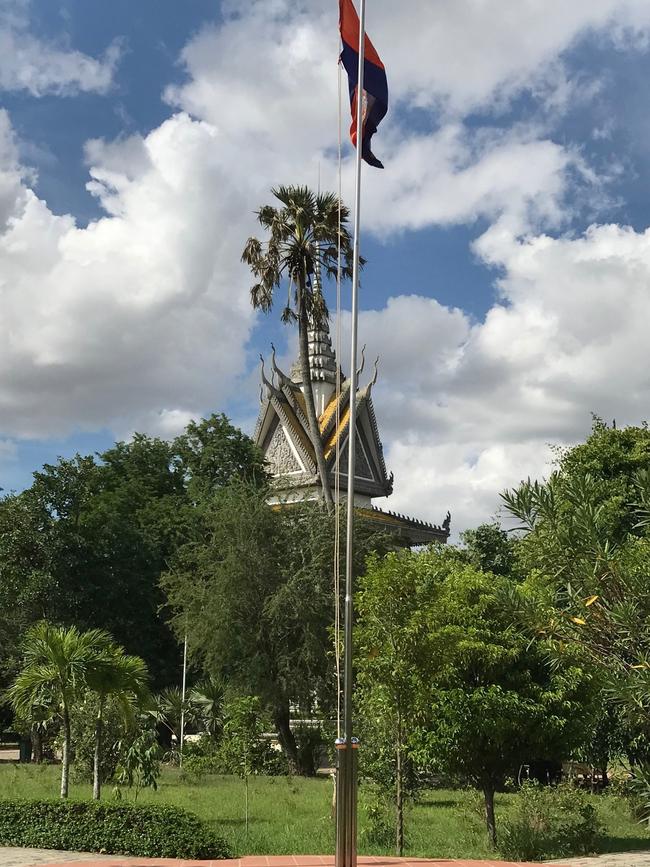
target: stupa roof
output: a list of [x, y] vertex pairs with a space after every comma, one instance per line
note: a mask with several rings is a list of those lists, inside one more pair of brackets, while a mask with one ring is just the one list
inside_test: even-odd
[[[285, 375], [277, 382], [277, 374], [270, 380], [263, 374], [262, 404], [253, 439], [267, 457], [278, 490], [313, 487], [320, 484], [304, 406], [304, 397], [299, 385]], [[357, 462], [355, 492], [371, 497], [388, 496], [392, 491], [392, 476], [387, 473], [371, 395], [373, 382], [357, 391]], [[341, 477], [347, 478], [350, 388], [350, 379], [345, 379], [342, 384], [338, 400], [335, 392], [319, 419], [326, 461], [332, 487], [334, 487], [337, 458], [337, 443]]]
[[[279, 501], [288, 502], [312, 495], [321, 485], [307, 419], [300, 366], [295, 362], [288, 377], [278, 366], [273, 348], [270, 378], [261, 359], [261, 405], [254, 436], [268, 463]], [[390, 496], [393, 489], [393, 475], [387, 473], [372, 396], [372, 391], [377, 379], [377, 361], [373, 375], [368, 383], [357, 390], [356, 468], [354, 489], [357, 505], [366, 517], [404, 538], [410, 544], [423, 544], [434, 541], [445, 542], [449, 535], [450, 515], [439, 525], [380, 510], [370, 504], [373, 498]], [[347, 483], [351, 380], [340, 374], [340, 392], [336, 394], [337, 364], [326, 322], [309, 330], [309, 364], [313, 387], [321, 389], [322, 410], [318, 419], [330, 485], [334, 489], [338, 461], [340, 468], [340, 490], [345, 493]], [[363, 359], [359, 376], [363, 371]]]

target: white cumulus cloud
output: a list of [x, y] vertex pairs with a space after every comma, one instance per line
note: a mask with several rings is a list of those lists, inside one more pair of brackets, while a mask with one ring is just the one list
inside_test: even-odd
[[121, 54], [120, 42], [116, 41], [109, 45], [101, 59], [94, 58], [68, 46], [63, 38], [58, 42], [36, 37], [29, 29], [29, 3], [24, 0], [0, 0], [0, 91], [25, 91], [36, 97], [51, 93], [63, 95], [70, 95], [81, 91], [104, 93], [110, 88], [115, 70]]
[[[576, 75], [567, 60], [567, 52], [587, 35], [629, 50], [643, 50], [650, 25], [648, 0], [500, 0], [499, 4], [472, 0], [414, 0], [402, 5], [375, 0], [367, 26], [389, 69], [393, 108], [379, 134], [376, 149], [390, 167], [366, 188], [363, 209], [366, 229], [380, 235], [480, 220], [491, 227], [476, 242], [474, 253], [499, 276], [499, 300], [481, 322], [399, 285], [385, 308], [361, 314], [361, 338], [383, 357], [376, 399], [390, 467], [397, 475], [393, 507], [439, 521], [449, 507], [459, 529], [493, 513], [499, 488], [548, 469], [548, 442], [571, 442], [587, 433], [591, 410], [624, 422], [643, 418], [649, 395], [644, 327], [650, 312], [648, 235], [618, 226], [594, 226], [581, 236], [565, 236], [567, 216], [575, 215], [574, 190], [596, 203], [602, 188], [578, 148], [554, 140], [547, 114], [598, 88], [597, 76]], [[276, 183], [315, 183], [319, 163], [324, 187], [335, 188], [337, 135], [337, 7], [310, 0], [256, 0], [246, 5], [228, 3], [221, 23], [204, 28], [186, 45], [181, 57], [188, 79], [165, 91], [172, 115], [148, 135], [87, 142], [88, 187], [105, 214], [82, 229], [71, 215], [57, 215], [35, 194], [32, 174], [21, 164], [9, 117], [0, 111], [0, 413], [3, 436], [43, 436], [105, 427], [121, 435], [139, 428], [171, 435], [193, 415], [220, 407], [248, 381], [247, 344], [255, 322], [248, 300], [248, 277], [238, 258], [254, 223], [253, 213]], [[0, 86], [35, 94], [108, 89], [118, 49], [98, 60], [37, 40], [28, 31], [23, 13], [10, 17], [0, 2]], [[538, 125], [497, 123], [494, 117], [526, 88], [543, 109]], [[344, 163], [344, 193], [351, 198], [350, 157]], [[348, 112], [343, 81], [344, 138]]]
[[0, 174], [0, 213], [5, 215], [0, 237], [0, 295], [4, 315], [0, 319], [0, 416], [5, 434], [39, 436], [107, 425], [121, 431], [141, 420], [166, 433], [189, 414], [223, 403], [235, 387], [235, 379], [245, 366], [245, 346], [253, 320], [235, 251], [241, 243], [242, 223], [232, 223], [232, 212], [240, 213], [242, 202], [228, 180], [228, 167], [219, 160], [215, 129], [179, 113], [145, 138], [107, 146], [95, 141], [89, 148], [91, 189], [111, 214], [80, 229], [71, 216], [55, 216], [22, 180], [5, 113], [0, 115], [5, 168]]
[[436, 519], [449, 507], [454, 513], [456, 530], [469, 526], [497, 512], [499, 491], [523, 478], [548, 474], [552, 454], [549, 444], [570, 444], [587, 436], [593, 413], [620, 424], [639, 423], [650, 415], [647, 324], [650, 318], [650, 230], [640, 232], [616, 225], [593, 225], [580, 237], [531, 236], [523, 239], [502, 231], [488, 231], [476, 244], [477, 252], [490, 264], [501, 269], [501, 301], [490, 310], [483, 322], [473, 324], [463, 312], [444, 308], [431, 299], [418, 296], [395, 296], [382, 310], [361, 312], [360, 334], [370, 353], [381, 352], [382, 364], [375, 400], [387, 447], [387, 462], [397, 478], [391, 505]]

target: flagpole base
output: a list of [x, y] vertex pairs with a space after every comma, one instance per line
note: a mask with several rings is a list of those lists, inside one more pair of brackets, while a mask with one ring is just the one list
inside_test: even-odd
[[337, 761], [336, 790], [336, 836], [335, 867], [357, 867], [357, 800], [358, 778], [358, 747], [359, 743], [357, 738], [351, 738], [349, 745], [345, 739], [336, 739]]

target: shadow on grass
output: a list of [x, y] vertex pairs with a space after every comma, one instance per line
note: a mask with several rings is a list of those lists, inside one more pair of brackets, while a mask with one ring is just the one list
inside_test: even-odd
[[602, 837], [599, 841], [597, 851], [599, 854], [604, 853], [620, 853], [636, 851], [650, 851], [650, 836], [629, 837], [622, 837], [610, 836]]

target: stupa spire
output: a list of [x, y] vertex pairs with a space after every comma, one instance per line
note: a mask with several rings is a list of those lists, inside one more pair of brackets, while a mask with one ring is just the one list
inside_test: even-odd
[[[324, 318], [318, 325], [311, 323], [308, 332], [308, 355], [311, 380], [315, 383], [327, 383], [331, 385], [336, 385], [337, 361], [333, 350], [328, 320]], [[291, 369], [291, 378], [294, 383], [302, 384], [302, 375], [299, 360], [296, 360]]]
[[337, 360], [333, 351], [328, 320], [324, 319], [317, 327], [310, 328], [308, 333], [309, 349], [309, 362], [312, 380], [334, 384], [336, 383]]

